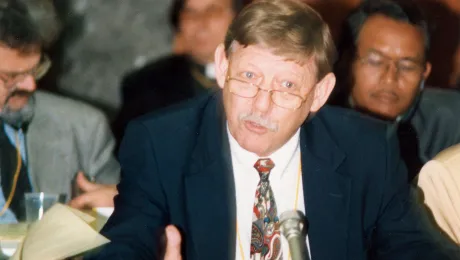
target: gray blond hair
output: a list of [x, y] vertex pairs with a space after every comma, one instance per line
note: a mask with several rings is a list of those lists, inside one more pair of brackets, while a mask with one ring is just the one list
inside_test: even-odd
[[318, 13], [306, 4], [300, 1], [292, 0], [258, 0], [248, 5], [239, 13], [230, 26], [225, 39], [225, 51], [228, 58], [232, 50], [232, 46], [235, 41], [244, 46], [255, 45], [260, 45], [273, 49], [274, 54], [286, 57], [288, 59], [303, 63], [313, 59], [316, 65], [316, 70], [317, 80], [321, 79], [327, 74], [331, 72], [336, 58], [336, 51], [329, 28]]

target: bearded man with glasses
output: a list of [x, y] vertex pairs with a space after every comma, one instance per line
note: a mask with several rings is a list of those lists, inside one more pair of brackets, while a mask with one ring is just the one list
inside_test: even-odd
[[41, 192], [66, 195], [66, 200], [71, 200], [72, 181], [81, 170], [97, 182], [111, 184], [117, 183], [119, 178], [119, 166], [113, 155], [114, 141], [104, 115], [99, 111], [87, 105], [42, 91], [37, 90], [37, 81], [45, 75], [52, 63], [44, 50], [49, 47], [59, 32], [59, 25], [51, 1], [45, 0], [24, 1], [20, 0], [0, 0], [0, 174], [0, 223], [9, 223], [24, 220], [24, 194], [28, 192]]

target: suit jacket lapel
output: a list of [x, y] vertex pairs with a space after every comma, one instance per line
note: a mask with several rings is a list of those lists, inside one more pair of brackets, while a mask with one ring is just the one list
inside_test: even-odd
[[189, 172], [185, 178], [186, 207], [187, 211], [188, 227], [191, 238], [191, 245], [194, 249], [198, 259], [235, 259], [236, 223], [236, 207], [234, 181], [224, 113], [220, 98], [219, 91], [206, 107], [204, 111], [196, 145], [191, 159]]
[[308, 234], [312, 259], [344, 259], [347, 250], [348, 228], [348, 218], [350, 198], [351, 179], [347, 176], [338, 172], [338, 168], [345, 158], [344, 154], [340, 151], [335, 143], [332, 139], [326, 126], [324, 125], [319, 115], [302, 127], [300, 140], [301, 146], [302, 165], [304, 194], [306, 214], [309, 224]]

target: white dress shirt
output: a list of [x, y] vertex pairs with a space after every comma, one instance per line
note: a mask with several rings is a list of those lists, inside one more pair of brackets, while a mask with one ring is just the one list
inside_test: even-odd
[[[230, 133], [227, 126], [231, 153], [236, 195], [237, 219], [236, 258], [240, 260], [246, 259], [250, 259], [251, 230], [254, 204], [256, 189], [260, 179], [259, 174], [253, 166], [259, 158], [256, 154], [246, 151], [241, 147]], [[285, 211], [297, 209], [305, 213], [304, 197], [300, 164], [299, 130], [297, 131], [291, 139], [282, 147], [268, 157], [274, 162], [275, 166], [271, 171], [269, 179], [276, 203], [278, 215]], [[282, 241], [283, 259], [288, 259], [289, 251], [289, 246], [286, 239], [282, 236]], [[308, 236], [306, 242], [309, 248]], [[297, 204], [295, 203], [297, 195]]]

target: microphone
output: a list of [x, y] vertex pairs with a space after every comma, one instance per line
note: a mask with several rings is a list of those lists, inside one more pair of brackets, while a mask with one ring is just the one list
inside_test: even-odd
[[289, 244], [289, 248], [291, 253], [292, 260], [310, 260], [308, 250], [306, 244], [306, 236], [308, 228], [308, 220], [301, 211], [292, 210], [284, 212], [280, 216], [280, 230], [283, 235], [287, 240]]

